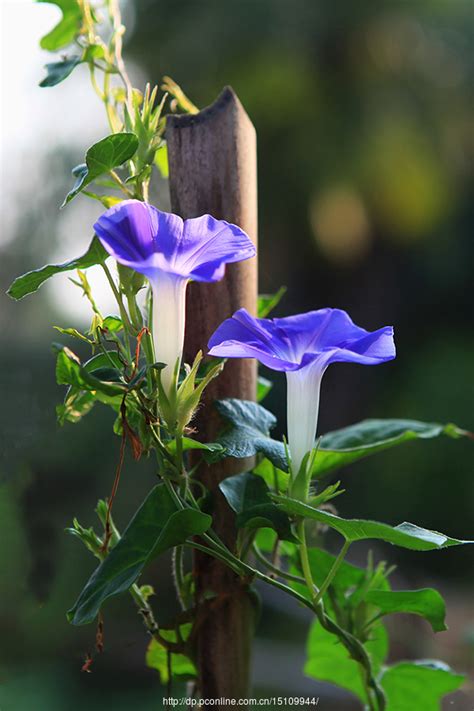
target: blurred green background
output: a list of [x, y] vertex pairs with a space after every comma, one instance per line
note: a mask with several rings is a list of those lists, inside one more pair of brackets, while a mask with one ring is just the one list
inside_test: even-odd
[[[225, 84], [232, 84], [257, 128], [259, 155], [260, 291], [274, 291], [284, 283], [289, 289], [276, 315], [328, 306], [347, 308], [356, 322], [370, 329], [389, 324], [395, 325], [398, 359], [377, 369], [338, 365], [328, 371], [323, 385], [320, 432], [336, 429], [366, 417], [403, 417], [450, 423], [473, 430], [473, 135], [472, 131], [473, 11], [469, 0], [351, 0], [215, 0], [138, 0], [123, 7], [128, 32], [125, 52], [135, 84], [158, 83], [165, 73], [176, 79], [200, 108], [212, 102]], [[1, 515], [1, 711], [161, 709], [162, 692], [156, 672], [144, 669], [145, 635], [132, 605], [125, 597], [108, 604], [105, 613], [105, 653], [95, 659], [91, 674], [80, 673], [85, 653], [93, 649], [95, 629], [69, 627], [64, 616], [95, 564], [85, 550], [62, 532], [76, 514], [83, 524], [94, 524], [94, 503], [110, 491], [120, 442], [111, 432], [112, 416], [98, 407], [80, 425], [57, 428], [54, 407], [63, 394], [55, 382], [50, 343], [58, 337], [51, 326], [82, 325], [87, 311], [65, 276], [17, 305], [2, 296], [0, 509]], [[57, 15], [50, 7], [5, 1], [2, 8], [2, 32], [22, 39], [17, 82], [23, 81], [20, 101], [11, 107], [6, 64], [2, 76], [3, 111], [17, 127], [2, 160], [2, 292], [16, 275], [53, 259], [77, 256], [86, 244], [98, 209], [81, 196], [61, 214], [57, 209], [69, 185], [71, 167], [80, 162], [88, 144], [108, 133], [81, 68], [57, 90], [39, 90], [36, 85], [48, 56], [35, 50], [39, 36], [53, 25]], [[463, 538], [472, 538], [474, 487], [472, 442], [445, 440], [411, 444], [350, 468], [340, 474], [348, 494], [338, 500], [339, 512], [396, 523], [407, 520]], [[467, 548], [420, 554], [375, 545], [375, 557], [396, 563], [395, 588], [437, 586], [447, 599], [449, 631], [434, 637], [424, 621], [399, 616], [388, 624], [392, 633], [391, 658], [442, 658], [461, 672], [474, 668], [473, 555]], [[272, 592], [261, 590], [264, 602], [255, 649], [254, 670], [255, 694], [319, 694], [324, 711], [360, 708], [348, 695], [302, 676], [307, 615]], [[114, 510], [122, 527], [154, 481], [152, 463], [127, 460]], [[157, 590], [155, 602], [161, 622], [170, 618], [174, 609], [169, 560], [162, 557], [145, 577]], [[284, 381], [270, 373], [276, 384], [265, 404], [279, 416], [280, 434], [285, 431]], [[446, 701], [446, 708], [467, 711], [474, 701], [470, 686]], [[167, 208], [166, 185], [160, 182], [153, 197], [157, 205]], [[364, 565], [367, 553], [362, 544], [349, 559]]]

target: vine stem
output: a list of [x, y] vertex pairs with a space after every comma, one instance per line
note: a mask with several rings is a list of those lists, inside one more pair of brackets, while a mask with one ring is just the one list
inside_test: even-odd
[[[133, 334], [133, 329], [129, 319], [129, 317], [122, 300], [120, 293], [110, 272], [110, 271], [105, 262], [101, 262], [101, 265], [105, 273], [107, 279], [117, 302], [124, 327], [129, 334]], [[127, 344], [127, 349], [129, 360], [131, 360], [131, 356], [129, 344]]]
[[306, 583], [305, 579], [282, 570], [276, 566], [271, 563], [262, 553], [255, 543], [252, 546], [252, 550], [257, 560], [261, 562], [265, 567], [273, 573], [290, 581], [299, 583], [305, 585]]
[[336, 559], [327, 576], [320, 588], [315, 598], [315, 605], [317, 605], [322, 598], [332, 582], [340, 567], [350, 546], [350, 541], [345, 540], [340, 552]]
[[363, 673], [364, 683], [371, 711], [384, 711], [386, 704], [385, 695], [374, 675], [371, 660], [363, 644], [354, 636], [342, 628], [325, 613], [322, 598], [340, 567], [349, 546], [349, 541], [345, 542], [340, 552], [320, 590], [319, 591], [313, 580], [309, 561], [304, 524], [304, 519], [297, 524], [297, 530], [300, 541], [299, 551], [303, 573], [312, 601], [311, 607], [324, 629], [337, 636], [348, 652], [351, 658], [359, 664]]
[[[256, 578], [279, 589], [292, 597], [315, 613], [323, 628], [337, 637], [349, 653], [350, 657], [359, 664], [363, 673], [364, 682], [371, 711], [385, 711], [386, 705], [385, 695], [374, 675], [370, 658], [363, 644], [354, 636], [342, 628], [325, 613], [322, 599], [315, 603], [319, 592], [313, 582], [308, 556], [303, 521], [298, 526], [298, 533], [302, 543], [300, 547], [301, 561], [311, 599], [294, 590], [287, 585], [265, 574], [242, 561], [232, 554], [218, 538], [207, 533], [202, 534], [201, 538], [205, 541], [206, 545], [193, 541], [189, 541], [184, 544], [216, 558], [230, 567], [236, 574], [250, 578]], [[170, 482], [165, 477], [164, 482], [177, 505], [182, 509], [186, 507]], [[339, 561], [336, 569], [332, 568], [329, 574], [334, 577], [343, 559], [342, 550], [338, 557]]]
[[320, 601], [320, 594], [318, 589], [313, 580], [308, 555], [308, 551], [306, 541], [306, 537], [304, 523], [304, 519], [297, 524], [297, 532], [300, 540], [299, 551], [303, 573], [314, 607], [316, 608]]
[[122, 192], [126, 195], [127, 198], [132, 198], [134, 197], [132, 192], [126, 187], [120, 177], [116, 172], [116, 171], [112, 169], [108, 171], [110, 175], [114, 181], [118, 186]]

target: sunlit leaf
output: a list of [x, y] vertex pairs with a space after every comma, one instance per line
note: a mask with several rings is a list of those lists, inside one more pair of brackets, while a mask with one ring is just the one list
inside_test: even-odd
[[14, 299], [20, 299], [27, 295], [36, 291], [41, 285], [45, 281], [57, 274], [78, 269], [84, 269], [102, 263], [108, 256], [98, 239], [94, 237], [86, 253], [80, 257], [57, 265], [47, 265], [41, 268], [27, 273], [15, 279], [8, 291], [8, 295]]
[[260, 403], [268, 394], [273, 387], [273, 383], [269, 380], [259, 375], [257, 382], [257, 402]]
[[71, 190], [67, 195], [61, 207], [63, 207], [79, 193], [84, 188], [91, 183], [97, 178], [120, 166], [134, 155], [138, 147], [138, 140], [134, 133], [116, 133], [108, 136], [92, 146], [86, 153], [86, 162], [74, 168], [73, 174], [76, 178], [76, 182]]
[[154, 159], [155, 164], [160, 172], [161, 176], [166, 179], [169, 177], [168, 152], [167, 145], [164, 141], [160, 148], [156, 151]]
[[457, 690], [462, 684], [465, 677], [455, 673], [446, 665], [440, 662], [428, 660], [413, 662], [402, 662], [387, 668], [381, 676], [381, 684], [387, 696], [387, 706], [386, 711], [407, 711], [407, 709], [418, 709], [425, 711], [439, 711], [442, 698], [446, 695]]
[[284, 285], [274, 294], [262, 294], [258, 296], [258, 300], [257, 313], [259, 318], [263, 318], [267, 317], [270, 313], [278, 304], [288, 289]]
[[[159, 672], [161, 682], [165, 684], [169, 682], [168, 663], [168, 653], [166, 648], [157, 639], [153, 638], [149, 644], [146, 655], [146, 662], [147, 666], [156, 670]], [[196, 669], [194, 664], [190, 658], [184, 654], [172, 652], [170, 655], [171, 672], [173, 678], [190, 679], [196, 677]], [[168, 630], [161, 628], [159, 633], [166, 641], [177, 642], [177, 633], [173, 630]], [[180, 626], [180, 636], [185, 642], [191, 631], [192, 625], [188, 623]]]
[[409, 591], [372, 590], [367, 593], [365, 597], [366, 601], [378, 607], [383, 614], [400, 613], [406, 613], [415, 614], [424, 617], [431, 625], [435, 632], [446, 630], [445, 618], [446, 612], [445, 603], [441, 595], [436, 590], [429, 588]]
[[71, 387], [68, 391], [64, 402], [56, 406], [56, 413], [59, 424], [64, 425], [65, 422], [76, 423], [83, 417], [88, 414], [93, 407], [97, 399], [92, 391], [86, 391], [76, 388]]
[[[103, 354], [96, 356], [85, 364], [83, 366], [78, 357], [68, 348], [59, 344], [55, 344], [55, 349], [57, 353], [56, 370], [56, 379], [58, 384], [69, 385], [76, 389], [94, 391], [99, 391], [109, 396], [123, 395], [127, 389], [126, 384], [115, 382], [115, 371], [119, 369], [110, 368], [111, 364]], [[114, 379], [110, 380], [110, 371], [114, 371]], [[110, 357], [116, 357], [115, 353], [111, 352]]]
[[82, 14], [77, 0], [37, 0], [37, 2], [42, 2], [58, 6], [62, 13], [62, 17], [59, 23], [47, 34], [41, 38], [40, 43], [41, 48], [50, 51], [56, 51], [72, 43], [74, 39], [79, 32], [81, 24]]

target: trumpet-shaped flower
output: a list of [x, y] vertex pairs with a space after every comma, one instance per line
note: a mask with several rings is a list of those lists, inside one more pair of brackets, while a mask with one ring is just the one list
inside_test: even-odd
[[147, 276], [153, 292], [153, 320], [152, 329], [156, 360], [168, 364], [162, 373], [164, 387], [169, 389], [176, 363], [181, 360], [184, 340], [185, 316], [185, 294], [188, 281], [213, 282], [223, 279], [226, 263], [237, 262], [253, 257], [256, 253], [255, 247], [245, 232], [235, 225], [208, 215], [185, 220], [175, 214], [163, 212], [149, 204], [136, 200], [126, 200], [106, 211], [94, 225], [95, 232], [106, 250], [120, 263]]
[[245, 309], [241, 309], [219, 326], [209, 341], [210, 355], [225, 357], [255, 358], [271, 369], [285, 371], [287, 378], [287, 389], [288, 441], [294, 473], [298, 472], [304, 457], [313, 447], [316, 436], [321, 379], [327, 367], [333, 362], [350, 362], [368, 365], [375, 365], [395, 358], [395, 349], [392, 327], [387, 327], [371, 332], [355, 325], [346, 312], [338, 309], [326, 308], [285, 318], [259, 319], [252, 317]]

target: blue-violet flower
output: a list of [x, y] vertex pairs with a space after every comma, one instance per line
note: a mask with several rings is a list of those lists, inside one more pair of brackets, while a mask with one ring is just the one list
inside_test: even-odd
[[173, 371], [183, 352], [185, 320], [185, 294], [188, 281], [213, 282], [223, 279], [226, 263], [237, 262], [253, 257], [256, 253], [255, 247], [245, 232], [235, 225], [208, 215], [185, 220], [175, 214], [163, 212], [151, 205], [137, 200], [126, 200], [106, 211], [94, 225], [95, 232], [106, 250], [120, 263], [147, 276], [153, 292], [153, 317], [152, 330], [156, 360], [168, 364], [162, 373], [164, 389], [170, 389], [173, 377]]
[[395, 349], [392, 327], [386, 327], [370, 332], [355, 325], [344, 310], [326, 308], [284, 318], [266, 319], [253, 318], [245, 309], [241, 309], [219, 326], [209, 341], [210, 355], [225, 357], [255, 358], [269, 368], [287, 372], [287, 415], [288, 441], [294, 474], [298, 472], [304, 457], [314, 446], [317, 427], [321, 379], [327, 367], [333, 362], [351, 362], [369, 365], [375, 365], [395, 358]]

